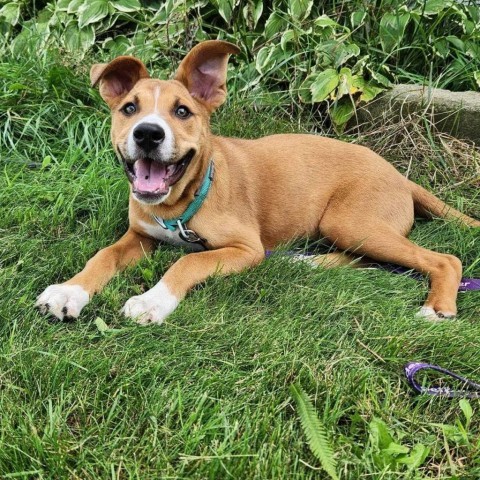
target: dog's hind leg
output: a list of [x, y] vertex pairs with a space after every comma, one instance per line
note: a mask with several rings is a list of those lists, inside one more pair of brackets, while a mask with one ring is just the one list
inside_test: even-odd
[[430, 290], [427, 300], [419, 313], [424, 316], [434, 318], [455, 316], [457, 311], [456, 304], [456, 299], [462, 272], [461, 261], [453, 255], [443, 254], [431, 251], [416, 245], [399, 233], [390, 225], [386, 222], [378, 219], [374, 223], [370, 224], [363, 219], [356, 219], [356, 223], [351, 217], [340, 223], [336, 217], [334, 222], [329, 222], [327, 217], [322, 226], [322, 233], [342, 249], [365, 255], [372, 259], [383, 262], [389, 262], [413, 269], [429, 276], [430, 280]]

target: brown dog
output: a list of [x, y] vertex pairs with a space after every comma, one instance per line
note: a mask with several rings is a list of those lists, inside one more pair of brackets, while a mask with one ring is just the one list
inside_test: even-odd
[[[117, 243], [98, 252], [76, 276], [62, 284], [49, 286], [39, 297], [36, 304], [42, 311], [60, 318], [77, 317], [94, 293], [99, 292], [118, 271], [138, 261], [155, 247], [158, 240], [193, 246], [198, 252], [186, 255], [176, 262], [152, 289], [127, 301], [122, 312], [140, 323], [162, 323], [191, 288], [216, 273], [237, 272], [262, 262], [265, 250], [299, 237], [326, 237], [339, 249], [380, 261], [398, 264], [430, 275], [431, 289], [421, 314], [428, 317], [450, 317], [456, 315], [456, 299], [462, 268], [459, 258], [418, 247], [406, 238], [412, 226], [415, 212], [421, 215], [456, 218], [472, 226], [480, 226], [479, 222], [451, 208], [419, 186], [406, 179], [391, 165], [367, 148], [313, 135], [276, 135], [254, 140], [218, 137], [211, 134], [209, 124], [210, 114], [224, 102], [228, 55], [239, 51], [235, 45], [221, 41], [206, 41], [193, 48], [182, 62], [173, 81], [151, 80], [143, 63], [134, 57], [119, 57], [108, 64], [95, 64], [91, 70], [92, 85], [100, 84], [100, 93], [112, 111], [111, 140], [130, 180], [129, 229]], [[334, 252], [321, 259], [327, 265], [352, 262], [354, 255]]]

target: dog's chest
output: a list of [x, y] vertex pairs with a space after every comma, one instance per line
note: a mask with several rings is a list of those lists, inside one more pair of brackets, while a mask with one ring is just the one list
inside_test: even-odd
[[155, 223], [145, 222], [139, 219], [138, 224], [139, 229], [144, 232], [148, 236], [154, 238], [163, 242], [177, 246], [195, 251], [201, 251], [205, 250], [202, 244], [188, 242], [182, 239], [179, 235], [179, 230], [171, 231]]

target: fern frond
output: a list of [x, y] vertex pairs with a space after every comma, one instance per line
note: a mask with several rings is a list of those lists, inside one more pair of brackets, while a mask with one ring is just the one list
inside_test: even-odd
[[325, 427], [317, 415], [311, 400], [299, 384], [291, 384], [290, 391], [298, 407], [298, 412], [304, 432], [307, 438], [311, 451], [320, 462], [321, 465], [333, 480], [338, 480], [336, 469], [337, 464], [333, 453], [333, 449], [329, 441]]

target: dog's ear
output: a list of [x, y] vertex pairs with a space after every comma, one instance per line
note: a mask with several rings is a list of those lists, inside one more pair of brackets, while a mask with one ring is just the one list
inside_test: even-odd
[[149, 77], [148, 71], [143, 63], [135, 57], [129, 56], [121, 56], [116, 58], [108, 64], [95, 64], [91, 67], [90, 74], [91, 85], [95, 86], [100, 83], [100, 94], [107, 104], [112, 107], [127, 94], [140, 79]]
[[236, 46], [226, 41], [214, 40], [202, 42], [195, 46], [182, 61], [176, 73], [174, 79], [184, 84], [192, 96], [202, 101], [209, 111], [211, 112], [217, 108], [225, 101], [226, 95], [226, 83], [228, 58], [230, 54], [238, 54], [241, 50]]

